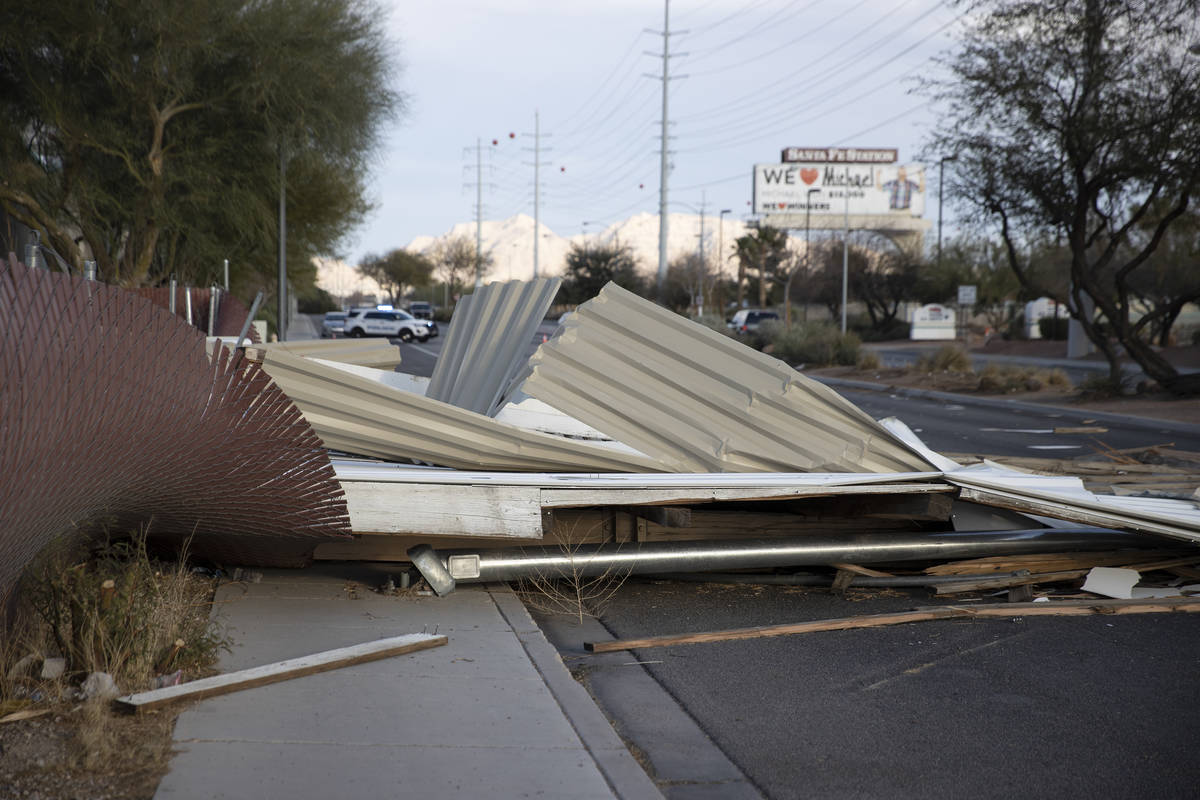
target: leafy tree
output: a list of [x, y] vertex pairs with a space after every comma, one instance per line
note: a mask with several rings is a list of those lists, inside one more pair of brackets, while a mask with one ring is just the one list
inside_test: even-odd
[[629, 246], [617, 243], [607, 244], [583, 244], [573, 243], [567, 253], [562, 286], [559, 293], [558, 302], [580, 304], [596, 296], [610, 280], [623, 288], [644, 296], [647, 290], [646, 282], [639, 272], [636, 258]]
[[923, 303], [956, 303], [958, 286], [975, 285], [977, 300], [972, 311], [985, 317], [989, 326], [996, 330], [1002, 329], [1014, 316], [1018, 303], [1052, 293], [1050, 276], [1061, 272], [1055, 265], [1054, 253], [1044, 247], [1030, 266], [1030, 276], [1041, 275], [1039, 279], [1032, 281], [1034, 290], [1024, 290], [1013, 271], [1009, 268], [1003, 244], [997, 239], [966, 232], [948, 241], [943, 249], [942, 258], [921, 265], [914, 281], [914, 298]]
[[898, 250], [882, 237], [876, 237], [872, 245], [856, 244], [851, 246], [849, 278], [849, 290], [855, 298], [864, 303], [874, 331], [884, 331], [893, 325], [903, 303], [913, 298], [919, 267], [918, 262], [907, 253]]
[[[1147, 260], [1145, 265], [1131, 277], [1130, 285], [1131, 291], [1147, 310], [1134, 326], [1163, 347], [1170, 343], [1171, 329], [1185, 306], [1200, 299], [1200, 211], [1192, 207], [1167, 230], [1158, 247]], [[1153, 235], [1163, 210], [1155, 207], [1130, 235], [1132, 248], [1137, 248], [1148, 237]]]
[[235, 283], [249, 289], [263, 284], [274, 269], [281, 162], [286, 169], [289, 279], [301, 289], [313, 282], [312, 255], [330, 252], [368, 209], [361, 177], [384, 124], [403, 102], [387, 85], [392, 63], [380, 16], [369, 0], [213, 0], [203, 3], [155, 0], [115, 0], [103, 4], [50, 0], [0, 7], [0, 157], [6, 167], [0, 178], [0, 202], [14, 218], [42, 232], [43, 241], [71, 262], [94, 258], [104, 279], [132, 286], [156, 283], [172, 273], [197, 284], [216, 278], [228, 257]]
[[365, 256], [357, 268], [359, 273], [376, 281], [388, 294], [392, 303], [399, 303], [410, 288], [428, 285], [435, 266], [422, 255], [409, 252], [403, 249], [394, 249], [382, 256], [373, 254]]
[[[932, 153], [958, 155], [949, 185], [950, 195], [996, 225], [1010, 266], [1024, 286], [1032, 286], [1029, 251], [1035, 241], [1061, 238], [1069, 251], [1069, 289], [1056, 294], [1110, 363], [1110, 378], [1119, 380], [1121, 347], [1151, 376], [1166, 388], [1182, 393], [1200, 390], [1200, 376], [1182, 376], [1141, 337], [1135, 313], [1136, 283], [1174, 223], [1186, 212], [1200, 186], [1200, 59], [1190, 51], [1199, 0], [1159, 0], [1139, 4], [1122, 0], [967, 0], [973, 14], [957, 51], [946, 59], [947, 78], [931, 80], [926, 89], [947, 108], [929, 147]], [[1142, 237], [1132, 237], [1140, 226], [1149, 226]]]
[[787, 244], [788, 233], [784, 230], [768, 226], [762, 226], [735, 240], [735, 253], [739, 263], [739, 276], [748, 275], [757, 283], [758, 307], [766, 307], [770, 292], [774, 284], [782, 285], [786, 280], [790, 259]]
[[460, 295], [468, 283], [474, 285], [477, 268], [480, 281], [494, 268], [494, 257], [485, 251], [480, 258], [475, 243], [465, 236], [458, 235], [438, 242], [426, 255], [433, 264], [437, 276], [445, 286], [446, 293], [455, 297]]

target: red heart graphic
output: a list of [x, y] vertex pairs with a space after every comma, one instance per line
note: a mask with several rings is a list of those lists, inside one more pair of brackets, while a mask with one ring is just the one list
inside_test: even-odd
[[784, 209], [788, 206], [787, 205], [786, 203], [781, 202], [777, 204], [780, 209]]
[[805, 184], [810, 185], [817, 180], [819, 173], [817, 169], [813, 168], [811, 169], [801, 169], [799, 174], [802, 180]]

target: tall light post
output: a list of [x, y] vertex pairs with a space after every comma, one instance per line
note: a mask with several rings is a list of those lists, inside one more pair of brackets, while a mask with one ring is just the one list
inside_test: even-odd
[[[813, 194], [821, 191], [820, 187], [808, 189], [806, 195], [805, 250], [803, 263], [807, 274], [809, 263], [809, 257], [811, 206]], [[790, 288], [795, 269], [790, 269], [785, 284], [785, 327], [791, 327], [791, 301]]]
[[[725, 214], [732, 213], [732, 209], [723, 209], [719, 211], [719, 237], [717, 267], [718, 276], [717, 280], [720, 280], [724, 273], [725, 259], [723, 247], [723, 236], [724, 228], [723, 221]], [[720, 294], [723, 306], [725, 298], [722, 291]], [[723, 314], [724, 309], [720, 310]], [[720, 284], [714, 284], [719, 286]]]
[[937, 256], [936, 258], [939, 269], [942, 262], [942, 239], [943, 217], [943, 207], [944, 165], [947, 161], [954, 161], [958, 158], [957, 154], [944, 157], [939, 160], [939, 180], [938, 203], [938, 223]]

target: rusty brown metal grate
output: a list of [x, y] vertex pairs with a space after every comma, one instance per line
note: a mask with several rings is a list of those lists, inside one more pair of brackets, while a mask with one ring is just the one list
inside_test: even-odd
[[105, 524], [117, 532], [149, 524], [150, 541], [171, 546], [191, 536], [190, 552], [225, 563], [288, 566], [304, 564], [318, 543], [350, 534], [349, 520], [342, 491], [322, 444], [293, 404], [258, 366], [233, 356], [224, 347], [210, 360], [202, 332], [133, 293], [59, 273], [28, 269], [11, 257], [0, 264], [0, 602], [8, 593], [23, 567], [46, 545], [60, 535]]
[[[218, 296], [218, 306], [213, 334], [217, 336], [234, 336], [238, 335], [250, 310], [231, 293], [222, 290]], [[207, 332], [212, 290], [207, 288], [184, 287], [180, 286], [175, 288], [176, 298], [176, 315], [186, 320], [186, 297], [190, 292], [192, 307], [192, 324], [201, 331]], [[165, 309], [169, 309], [171, 291], [169, 287], [135, 289], [130, 291]], [[255, 330], [252, 326], [248, 333], [248, 338], [255, 343], [261, 343]]]

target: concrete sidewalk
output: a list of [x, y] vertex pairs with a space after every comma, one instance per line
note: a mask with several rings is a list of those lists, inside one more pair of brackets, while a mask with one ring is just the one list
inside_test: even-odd
[[583, 688], [570, 675], [521, 604], [506, 586], [464, 587], [448, 597], [384, 596], [371, 590], [386, 581], [387, 565], [318, 565], [305, 570], [267, 570], [261, 583], [229, 583], [218, 589], [216, 610], [236, 645], [218, 666], [225, 672], [390, 636], [423, 631], [448, 635], [446, 646], [199, 701], [179, 717], [175, 732], [176, 753], [155, 797], [159, 798], [243, 798], [300, 800], [337, 797], [453, 797], [658, 798], [662, 797]]

